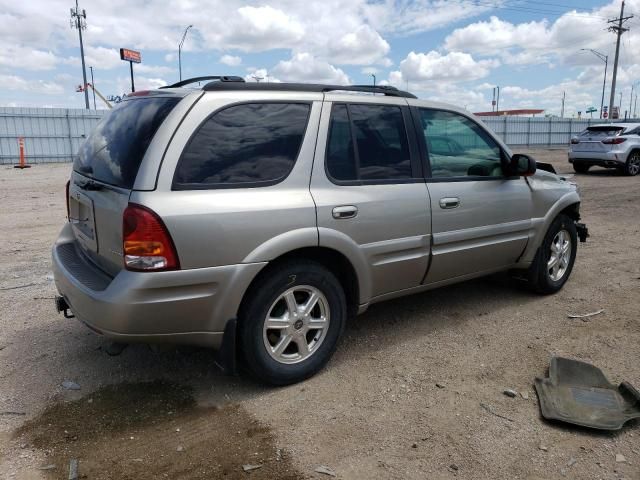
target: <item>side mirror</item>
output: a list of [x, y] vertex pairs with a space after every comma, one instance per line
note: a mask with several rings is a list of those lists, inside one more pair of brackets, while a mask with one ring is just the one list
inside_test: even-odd
[[535, 159], [525, 154], [514, 154], [511, 158], [507, 169], [509, 174], [515, 176], [530, 176], [535, 174], [537, 167]]

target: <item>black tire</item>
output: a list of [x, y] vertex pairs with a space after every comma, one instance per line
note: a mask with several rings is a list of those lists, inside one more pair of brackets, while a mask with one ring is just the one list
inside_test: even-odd
[[[244, 365], [259, 381], [274, 385], [286, 385], [298, 382], [310, 377], [323, 368], [334, 352], [345, 325], [347, 316], [347, 309], [345, 293], [339, 281], [330, 271], [317, 262], [305, 260], [295, 260], [278, 265], [264, 272], [248, 292], [240, 311], [238, 330], [238, 341]], [[269, 311], [280, 296], [290, 289], [297, 286], [309, 286], [318, 290], [324, 295], [329, 313], [329, 325], [322, 341], [307, 358], [293, 364], [281, 363], [268, 352], [263, 335], [263, 328]], [[308, 334], [313, 336], [313, 331]]]
[[574, 170], [576, 173], [580, 173], [582, 174], [587, 173], [591, 165], [580, 162], [574, 162], [573, 165]]
[[627, 176], [637, 176], [640, 172], [640, 151], [632, 151], [629, 156], [624, 166], [621, 170], [622, 173]]
[[[574, 220], [564, 214], [560, 214], [551, 224], [536, 254], [533, 262], [529, 268], [527, 278], [529, 287], [534, 291], [541, 294], [552, 294], [558, 292], [564, 285], [568, 279], [572, 271], [575, 260], [577, 249], [577, 232]], [[570, 257], [565, 270], [561, 277], [556, 280], [552, 278], [548, 267], [548, 263], [551, 257], [551, 244], [562, 229], [563, 231], [568, 232], [571, 245]]]

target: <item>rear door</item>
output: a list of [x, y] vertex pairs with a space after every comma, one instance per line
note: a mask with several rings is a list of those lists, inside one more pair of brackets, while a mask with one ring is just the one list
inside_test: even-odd
[[145, 153], [160, 126], [183, 97], [169, 94], [133, 97], [122, 102], [104, 116], [81, 147], [74, 163], [69, 188], [69, 217], [78, 245], [87, 257], [108, 273], [114, 275], [123, 267], [122, 248], [122, 215], [128, 204], [131, 191]]
[[413, 110], [427, 161], [427, 168], [430, 172], [427, 185], [430, 193], [433, 238], [432, 259], [425, 283], [434, 283], [468, 275], [500, 269], [515, 263], [526, 247], [531, 223], [532, 206], [530, 189], [524, 178], [505, 178], [502, 167], [506, 154], [486, 130], [470, 118], [456, 112], [429, 108], [414, 108]]
[[371, 272], [372, 286], [371, 297], [420, 285], [428, 264], [430, 237], [430, 218], [428, 194], [420, 167], [414, 129], [408, 128], [411, 124], [410, 112], [403, 99], [391, 99], [383, 105], [374, 97], [364, 97], [355, 102], [352, 95], [327, 94], [323, 107], [311, 185], [311, 190], [317, 209], [317, 219], [320, 235], [320, 245], [328, 245], [338, 238], [352, 246], [365, 259]]

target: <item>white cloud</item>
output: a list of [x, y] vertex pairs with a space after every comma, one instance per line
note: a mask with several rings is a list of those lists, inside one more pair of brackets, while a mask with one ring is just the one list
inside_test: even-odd
[[53, 82], [49, 82], [42, 80], [29, 80], [16, 75], [10, 75], [0, 74], [0, 85], [5, 89], [11, 90], [45, 94], [48, 95], [58, 95], [64, 93], [64, 89], [60, 84]]
[[340, 64], [367, 65], [388, 60], [385, 57], [390, 50], [390, 46], [387, 41], [382, 38], [379, 33], [367, 25], [362, 25], [354, 31], [347, 33], [334, 41], [329, 39], [329, 50], [328, 55], [333, 63]]
[[278, 83], [281, 81], [269, 73], [266, 69], [262, 68], [257, 69], [252, 67], [246, 70], [249, 72], [244, 78], [246, 82], [261, 82]]
[[229, 19], [228, 25], [217, 31], [203, 32], [203, 38], [220, 41], [229, 48], [234, 48], [246, 51], [263, 51], [278, 48], [290, 48], [304, 36], [305, 31], [303, 25], [294, 18], [279, 9], [268, 6], [257, 7], [245, 6], [237, 9], [236, 14]]
[[389, 83], [403, 88], [408, 80], [414, 87], [427, 83], [432, 84], [438, 81], [457, 82], [462, 82], [476, 80], [487, 76], [492, 68], [499, 66], [499, 62], [495, 60], [475, 60], [470, 54], [461, 52], [451, 52], [445, 55], [435, 51], [431, 51], [427, 53], [418, 53], [411, 51], [405, 59], [400, 62], [400, 71], [390, 72]]
[[230, 66], [237, 66], [241, 65], [242, 61], [242, 58], [238, 56], [234, 56], [226, 54], [219, 59], [220, 64], [221, 63]]
[[149, 65], [142, 63], [134, 66], [135, 72], [139, 73], [143, 73], [157, 75], [164, 75], [174, 73], [178, 70], [171, 67], [159, 65]]
[[0, 50], [0, 68], [14, 70], [18, 68], [27, 70], [38, 71], [52, 70], [56, 67], [60, 59], [51, 51], [47, 51], [20, 46], [4, 44]]
[[344, 71], [324, 61], [318, 59], [307, 53], [297, 53], [289, 60], [279, 62], [273, 69], [274, 73], [285, 81], [290, 81], [294, 82], [298, 81], [307, 82], [335, 84], [346, 84], [350, 83], [349, 77]]
[[[155, 89], [165, 86], [169, 83], [162, 78], [153, 78], [137, 75], [136, 74], [134, 79], [135, 83], [135, 87], [136, 91]], [[130, 77], [126, 76], [118, 77], [116, 81], [116, 92], [100, 92], [106, 95], [120, 95], [128, 93], [131, 91], [131, 82]]]
[[119, 50], [100, 46], [94, 47], [88, 45], [85, 49], [85, 63], [87, 67], [92, 66], [96, 69], [105, 70], [117, 68], [124, 66], [125, 64], [120, 58]]

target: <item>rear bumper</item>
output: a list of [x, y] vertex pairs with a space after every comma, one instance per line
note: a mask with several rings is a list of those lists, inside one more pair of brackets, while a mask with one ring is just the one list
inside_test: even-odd
[[574, 152], [570, 151], [568, 154], [568, 159], [569, 163], [580, 163], [605, 167], [618, 167], [624, 165], [626, 161], [626, 152]]
[[69, 225], [65, 225], [52, 251], [54, 280], [59, 293], [66, 301], [77, 318], [94, 331], [120, 342], [162, 342], [192, 344], [218, 348], [221, 344], [227, 321], [235, 317], [244, 293], [255, 276], [266, 263], [257, 263], [164, 272], [134, 272], [123, 270], [114, 277], [108, 277], [84, 257], [73, 240]]

